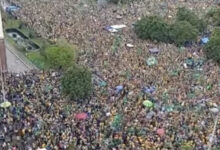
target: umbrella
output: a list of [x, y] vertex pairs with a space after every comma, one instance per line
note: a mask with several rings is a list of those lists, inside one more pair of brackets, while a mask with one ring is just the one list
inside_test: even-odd
[[157, 54], [161, 51], [157, 48], [152, 48], [148, 50], [151, 52], [149, 53], [153, 54]]
[[17, 148], [16, 147], [12, 147], [12, 150], [17, 150]]
[[39, 148], [36, 150], [48, 150], [45, 148]]
[[100, 84], [101, 87], [104, 87], [108, 84], [104, 81], [102, 81]]
[[218, 113], [219, 112], [218, 108], [210, 108], [210, 111], [214, 113]]
[[11, 103], [7, 101], [6, 101], [2, 103], [1, 102], [0, 107], [5, 108], [12, 106], [11, 105]]
[[121, 85], [120, 85], [116, 87], [116, 92], [117, 94], [121, 92], [122, 91], [124, 87]]
[[155, 57], [149, 57], [146, 62], [147, 62], [147, 65], [150, 66], [156, 65], [158, 63]]
[[118, 25], [112, 25], [111, 27], [117, 30], [120, 29], [125, 28], [127, 26], [125, 25], [122, 24]]
[[201, 41], [203, 44], [207, 44], [209, 42], [209, 38], [207, 37], [203, 37], [201, 40]]
[[106, 30], [113, 33], [116, 32], [118, 32], [118, 30], [111, 27], [112, 26], [109, 26], [105, 27], [105, 29]]
[[165, 134], [165, 130], [162, 128], [158, 129], [157, 130], [157, 134], [161, 136], [164, 136]]
[[144, 93], [152, 94], [156, 89], [154, 86], [149, 86], [151, 87], [144, 87], [143, 89]]
[[83, 113], [85, 112], [81, 113], [77, 113], [75, 116], [76, 119], [80, 120], [84, 120], [88, 118], [88, 117], [87, 113]]
[[143, 105], [149, 108], [153, 107], [153, 103], [151, 101], [147, 100], [146, 99], [143, 103]]
[[127, 47], [132, 48], [135, 46], [131, 44], [126, 44]]
[[105, 27], [106, 30], [113, 33], [116, 32], [117, 32], [121, 29], [126, 27], [126, 25], [111, 25], [113, 26], [109, 26]]

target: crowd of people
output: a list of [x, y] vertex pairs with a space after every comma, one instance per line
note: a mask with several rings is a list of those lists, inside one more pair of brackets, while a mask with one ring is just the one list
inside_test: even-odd
[[[132, 25], [141, 15], [156, 14], [162, 14], [169, 20], [173, 19], [177, 6], [186, 6], [201, 14], [215, 5], [214, 1], [178, 1], [170, 0], [166, 2], [147, 0], [122, 6], [111, 5], [102, 9], [96, 9], [96, 5], [92, 3], [84, 3], [67, 0], [61, 2], [57, 0], [49, 1], [36, 1], [14, 0], [13, 2], [22, 7], [15, 15], [35, 30], [42, 37], [55, 41], [60, 38], [65, 38], [70, 42], [79, 46], [80, 50], [79, 63], [86, 65], [102, 77], [106, 84], [97, 84], [94, 89], [94, 93], [91, 98], [80, 103], [69, 101], [60, 94], [60, 78], [62, 74], [58, 72], [33, 72], [17, 75], [9, 74], [6, 80], [6, 99], [12, 103], [12, 107], [1, 109], [0, 148], [4, 150], [13, 149], [25, 150], [41, 148], [46, 148], [52, 150], [61, 149], [71, 149], [93, 150], [121, 149], [125, 150], [178, 149], [186, 147], [197, 150], [206, 150], [210, 142], [215, 149], [220, 143], [220, 122], [217, 123], [217, 128], [213, 138], [212, 136], [214, 121], [218, 113], [220, 90], [220, 71], [218, 66], [211, 61], [205, 59], [202, 50], [203, 46], [195, 44], [189, 47], [178, 48], [174, 45], [138, 40], [132, 30]], [[127, 26], [120, 32], [112, 34], [103, 28], [113, 24], [123, 24]], [[154, 66], [150, 66], [145, 62], [149, 57], [153, 57], [158, 61]], [[79, 113], [87, 113], [86, 118], [80, 120], [75, 117]], [[149, 53], [151, 48], [157, 48], [159, 52], [155, 54]], [[154, 104], [147, 106], [142, 104], [147, 100]], [[114, 44], [115, 39], [119, 40], [119, 44]], [[128, 48], [127, 44], [134, 45]]]
[[[80, 103], [68, 100], [61, 95], [60, 88], [60, 83], [61, 73], [57, 72], [39, 72], [34, 71], [24, 74], [8, 74], [6, 80], [6, 99], [13, 105], [7, 108], [0, 108], [0, 144], [2, 150], [14, 149], [12, 150], [34, 150], [40, 148], [50, 150], [64, 150], [70, 146], [69, 150], [76, 149], [88, 150], [121, 149], [178, 149], [185, 144], [197, 150], [206, 149], [210, 141], [216, 112], [209, 111], [219, 106], [219, 87], [213, 82], [211, 95], [204, 95], [208, 89], [204, 89], [202, 94], [200, 94], [196, 97], [183, 100], [171, 96], [171, 93], [166, 93], [159, 98], [154, 95], [156, 93], [141, 93], [137, 97], [133, 97], [128, 85], [124, 85], [123, 90], [119, 91], [111, 89], [107, 87], [95, 86], [94, 93], [91, 98]], [[212, 145], [217, 147], [220, 143], [220, 122], [219, 121]], [[146, 107], [142, 104], [147, 98], [154, 103], [154, 107]], [[86, 118], [77, 118], [77, 113], [86, 113]]]
[[[8, 75], [6, 81], [6, 98], [12, 105], [8, 108], [1, 108], [1, 113], [0, 122], [1, 127], [0, 132], [1, 139], [0, 140], [0, 149], [5, 150], [35, 150], [41, 148], [46, 148], [47, 150], [66, 149], [72, 141], [76, 143], [77, 148], [82, 149], [101, 149], [98, 146], [97, 140], [99, 132], [94, 127], [106, 118], [101, 114], [103, 113], [101, 104], [94, 103], [91, 101], [83, 106], [70, 103], [61, 97], [60, 90], [60, 75], [58, 72], [38, 73], [34, 71], [24, 74]], [[88, 113], [89, 117], [95, 115], [99, 119], [95, 121], [95, 117], [90, 117], [86, 122], [82, 122], [74, 117], [76, 113], [81, 111]], [[0, 102], [4, 102], [2, 98]]]
[[[6, 80], [6, 99], [13, 105], [7, 108], [0, 108], [0, 126], [0, 148], [3, 150], [13, 149], [14, 150], [34, 150], [40, 148], [50, 150], [67, 149], [70, 145], [70, 149], [94, 150], [113, 149], [179, 149], [183, 144], [188, 145], [197, 150], [206, 149], [210, 140], [216, 113], [209, 110], [218, 106], [219, 93], [212, 93], [217, 96], [205, 95], [202, 94], [203, 98], [193, 98], [183, 101], [164, 95], [159, 100], [149, 93], [141, 94], [136, 98], [130, 98], [131, 92], [126, 84], [121, 91], [112, 91], [107, 87], [103, 87], [95, 86], [94, 93], [89, 100], [79, 103], [66, 100], [61, 94], [60, 89], [60, 83], [61, 73], [57, 72], [40, 72], [33, 71], [25, 74], [8, 74]], [[220, 134], [219, 121], [213, 141], [213, 147], [220, 145]], [[142, 104], [144, 99], [149, 99], [154, 103], [154, 107], [146, 107]], [[84, 118], [76, 118], [77, 113], [85, 113], [88, 115]], [[213, 84], [213, 88], [220, 89]]]

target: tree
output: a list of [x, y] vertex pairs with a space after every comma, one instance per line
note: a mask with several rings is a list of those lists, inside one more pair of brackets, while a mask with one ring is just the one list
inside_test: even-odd
[[199, 30], [201, 32], [203, 32], [206, 27], [206, 23], [201, 19], [193, 12], [190, 10], [183, 7], [182, 8], [178, 8], [177, 17], [177, 21], [185, 21], [189, 22], [192, 26], [196, 27], [198, 31]]
[[210, 10], [207, 14], [207, 16], [209, 23], [210, 23], [215, 26], [220, 26], [220, 8], [218, 8]]
[[149, 17], [144, 17], [135, 24], [135, 28], [134, 28], [136, 33], [138, 37], [142, 39], [146, 39], [155, 40], [161, 42], [170, 42], [169, 33], [169, 26], [164, 20], [159, 17], [155, 16], [151, 16]]
[[176, 45], [180, 46], [186, 44], [186, 42], [191, 42], [196, 41], [198, 34], [199, 33], [197, 29], [188, 22], [186, 21], [179, 21], [175, 22], [172, 26], [171, 24], [170, 36], [172, 40]]
[[75, 57], [76, 47], [65, 42], [63, 43], [59, 43], [55, 45], [51, 45], [45, 49], [44, 54], [46, 62], [48, 63], [50, 68], [57, 69], [61, 69], [59, 68], [66, 69], [69, 67], [74, 65], [75, 63]]
[[214, 60], [215, 61], [219, 64], [220, 64], [220, 28], [219, 30], [218, 28], [214, 30], [213, 35], [212, 35], [210, 40], [207, 44], [204, 49], [204, 53], [205, 53], [207, 58], [210, 59]]
[[92, 75], [90, 71], [86, 68], [84, 67], [80, 67], [76, 66], [78, 67], [71, 67], [65, 72], [61, 82], [62, 86], [62, 91], [64, 95], [69, 96], [70, 99], [75, 100], [84, 99], [88, 97], [91, 93], [92, 89]]

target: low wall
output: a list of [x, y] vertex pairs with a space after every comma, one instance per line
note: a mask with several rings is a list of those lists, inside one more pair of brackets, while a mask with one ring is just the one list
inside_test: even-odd
[[7, 67], [6, 52], [4, 40], [4, 37], [3, 26], [2, 22], [1, 9], [0, 12], [0, 54], [1, 68], [2, 72], [7, 72]]
[[0, 39], [0, 58], [2, 71], [5, 72], [3, 73], [7, 72], [7, 64], [6, 55], [5, 46], [4, 39]]

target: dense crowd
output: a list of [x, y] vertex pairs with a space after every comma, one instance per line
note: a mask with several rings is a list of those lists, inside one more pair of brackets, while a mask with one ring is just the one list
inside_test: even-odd
[[[174, 46], [163, 44], [159, 44], [148, 41], [138, 40], [133, 31], [132, 26], [141, 16], [145, 15], [156, 14], [163, 15], [170, 21], [174, 19], [177, 7], [184, 6], [192, 9], [202, 16], [209, 10], [215, 6], [215, 0], [198, 2], [190, 1], [177, 1], [171, 0], [163, 2], [159, 0], [152, 1], [146, 0], [140, 2], [136, 2], [123, 6], [109, 5], [105, 8], [99, 10], [95, 2], [91, 1], [79, 1], [73, 2], [70, 0], [66, 0], [61, 3], [57, 0], [49, 1], [34, 1], [14, 0], [14, 2], [23, 8], [15, 14], [16, 16], [34, 29], [38, 29], [36, 31], [41, 37], [55, 41], [58, 39], [63, 38], [74, 44], [78, 45], [81, 51], [80, 53], [79, 62], [88, 66], [103, 76], [109, 83], [113, 87], [128, 81], [124, 74], [130, 73], [131, 77], [129, 83], [131, 88], [134, 90], [141, 87], [143, 83], [159, 80], [160, 76], [157, 75], [166, 75], [166, 71], [170, 69], [174, 69], [175, 65], [181, 65], [184, 58], [189, 55], [185, 52], [180, 56], [175, 52], [179, 50]], [[160, 66], [153, 68], [145, 65], [145, 60], [150, 56], [149, 49], [155, 47], [161, 50], [158, 60]], [[103, 29], [107, 26], [113, 25], [115, 24], [125, 24], [127, 27], [120, 32], [112, 34]], [[191, 52], [198, 51], [199, 48], [193, 46]], [[135, 47], [130, 48], [125, 45], [131, 44]], [[121, 19], [116, 18], [118, 15], [122, 17]], [[201, 52], [197, 54], [203, 57]], [[167, 59], [167, 55], [172, 58]], [[168, 87], [165, 85], [160, 88]]]
[[[95, 150], [114, 149], [179, 149], [183, 144], [190, 145], [196, 150], [207, 149], [214, 123], [216, 112], [210, 111], [218, 106], [219, 92], [214, 93], [211, 95], [202, 95], [206, 92], [200, 94], [204, 97], [199, 97], [193, 98], [183, 101], [164, 95], [159, 100], [149, 93], [141, 94], [136, 98], [128, 97], [132, 94], [127, 85], [124, 85], [123, 90], [118, 91], [117, 89], [113, 90], [107, 87], [103, 87], [95, 86], [94, 93], [90, 99], [79, 103], [69, 101], [63, 98], [60, 93], [60, 80], [61, 74], [57, 72], [38, 73], [34, 72], [23, 74], [8, 74], [6, 80], [6, 99], [13, 105], [8, 108], [1, 108], [0, 123], [1, 121], [0, 135], [1, 149], [6, 150], [11, 149], [16, 150], [28, 150], [40, 148], [46, 148], [47, 150], [66, 149], [72, 142], [71, 149]], [[213, 146], [220, 145], [220, 134], [219, 121], [213, 142]], [[142, 104], [147, 98], [154, 103], [154, 107], [146, 107]], [[80, 118], [76, 117], [78, 113], [86, 113], [86, 117]], [[220, 88], [213, 85], [213, 88]]]
[[[141, 15], [156, 14], [163, 14], [168, 20], [173, 18], [177, 6], [186, 6], [195, 10], [201, 15], [210, 8], [214, 6], [214, 1], [177, 1], [171, 0], [164, 2], [158, 0], [152, 1], [147, 0], [118, 7], [111, 5], [99, 10], [94, 3], [83, 3], [64, 0], [61, 4], [59, 0], [47, 1], [36, 1], [14, 0], [22, 9], [15, 15], [37, 31], [40, 36], [54, 40], [65, 38], [71, 42], [77, 44], [81, 49], [79, 62], [88, 66], [95, 72], [101, 76], [106, 84], [97, 84], [94, 89], [94, 93], [89, 100], [79, 103], [68, 101], [60, 95], [60, 73], [56, 72], [22, 74], [18, 75], [8, 75], [6, 87], [7, 94], [6, 98], [12, 103], [11, 108], [1, 109], [1, 130], [0, 134], [1, 148], [6, 150], [11, 147], [16, 147], [21, 150], [28, 149], [46, 148], [51, 150], [64, 149], [71, 144], [72, 149], [104, 150], [109, 149], [133, 149], [137, 150], [154, 149], [177, 149], [188, 146], [196, 150], [205, 150], [211, 141], [213, 147], [218, 146], [220, 141], [220, 122], [218, 122], [214, 138], [211, 135], [219, 104], [220, 90], [219, 66], [205, 59], [202, 50], [203, 46], [195, 44], [190, 47], [184, 47], [178, 48], [172, 45], [138, 40], [132, 30], [132, 25]], [[114, 24], [124, 24], [128, 26], [121, 31], [113, 34], [102, 28]], [[149, 57], [153, 57], [158, 61], [154, 66], [150, 66], [145, 62]], [[75, 114], [83, 112], [87, 114], [85, 119], [77, 119]], [[147, 107], [142, 103], [146, 100], [152, 102], [153, 106]], [[160, 51], [156, 54], [149, 53], [153, 47]], [[117, 38], [120, 43], [114, 47]], [[135, 45], [127, 48], [127, 43]]]
[[[216, 113], [211, 111], [218, 103], [219, 93], [212, 97], [204, 97], [200, 99], [190, 99], [186, 101], [179, 101], [172, 98], [167, 100], [166, 96], [160, 99], [155, 99], [152, 95], [144, 94], [135, 99], [128, 98], [130, 93], [129, 88], [125, 86], [123, 90], [118, 93], [118, 90], [112, 91], [106, 87], [94, 87], [95, 94], [87, 101], [79, 103], [71, 102], [64, 99], [60, 94], [60, 80], [61, 74], [57, 72], [37, 73], [33, 71], [31, 73], [12, 75], [8, 74], [6, 81], [6, 99], [13, 105], [8, 108], [1, 108], [1, 115], [0, 119], [1, 125], [0, 135], [1, 149], [6, 150], [11, 149], [24, 150], [28, 150], [40, 148], [45, 148], [49, 150], [66, 149], [72, 143], [72, 149], [101, 150], [106, 149], [161, 149], [165, 148], [172, 149], [179, 149], [182, 144], [189, 144], [197, 150], [206, 149], [210, 139]], [[219, 145], [220, 139], [220, 129], [218, 125], [216, 132], [216, 136], [214, 137], [213, 146]], [[148, 108], [142, 105], [143, 99], [149, 99], [154, 103], [154, 107]], [[80, 119], [76, 117], [77, 113], [85, 112], [88, 116]], [[158, 132], [162, 129], [162, 133]]]
[[[0, 136], [1, 134], [0, 145], [0, 149], [5, 150], [13, 149], [22, 150], [35, 150], [38, 148], [46, 148], [49, 150], [66, 149], [72, 141], [76, 142], [77, 148], [88, 147], [85, 149], [99, 149], [95, 139], [98, 138], [98, 131], [94, 128], [95, 124], [95, 118], [91, 117], [85, 122], [80, 122], [74, 117], [77, 111], [82, 111], [87, 113], [91, 116], [96, 115], [98, 119], [96, 121], [102, 121], [105, 119], [100, 109], [102, 108], [101, 104], [93, 103], [92, 99], [86, 106], [79, 105], [78, 107], [73, 104], [69, 103], [60, 96], [60, 74], [56, 72], [42, 73], [37, 73], [33, 71], [33, 72], [25, 74], [8, 75], [6, 81], [7, 85], [6, 92], [7, 90], [6, 99], [13, 105], [8, 108], [1, 108], [1, 115], [0, 120], [1, 124]], [[90, 143], [94, 141], [94, 144]], [[88, 136], [90, 136], [88, 140]]]

